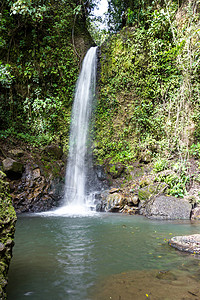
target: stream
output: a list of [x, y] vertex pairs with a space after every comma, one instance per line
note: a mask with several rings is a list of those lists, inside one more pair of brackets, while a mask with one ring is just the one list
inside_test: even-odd
[[[154, 270], [168, 271], [173, 270], [178, 270], [180, 274], [184, 274], [184, 278], [194, 278], [196, 283], [199, 278], [199, 259], [193, 255], [179, 252], [168, 245], [167, 240], [174, 235], [181, 235], [199, 233], [200, 227], [200, 222], [180, 221], [160, 221], [150, 220], [140, 216], [130, 216], [119, 214], [99, 213], [95, 212], [89, 215], [55, 216], [39, 214], [32, 214], [19, 216], [17, 221], [14, 250], [9, 272], [8, 300], [37, 299], [48, 300], [64, 299], [62, 300], [114, 299], [118, 300], [137, 299], [160, 299], [164, 298], [149, 297], [144, 290], [144, 297], [133, 298], [112, 295], [108, 298], [106, 293], [101, 295], [104, 291], [103, 287], [109, 282], [110, 293], [112, 294], [112, 286], [113, 280], [120, 280], [121, 273], [129, 276], [145, 276]], [[191, 298], [183, 298], [186, 299], [197, 299], [190, 294]], [[117, 279], [111, 276], [119, 276]], [[166, 282], [170, 285], [170, 279]], [[182, 286], [186, 286], [185, 280]], [[183, 299], [174, 297], [173, 299]]]

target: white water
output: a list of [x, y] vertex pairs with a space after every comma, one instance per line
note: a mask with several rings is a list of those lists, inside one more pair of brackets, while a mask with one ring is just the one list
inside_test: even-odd
[[86, 184], [87, 167], [86, 160], [87, 156], [88, 134], [93, 101], [95, 96], [96, 80], [96, 53], [97, 47], [93, 47], [88, 50], [82, 65], [82, 69], [77, 82], [74, 101], [72, 112], [69, 145], [69, 151], [65, 182], [64, 208], [59, 209], [64, 212], [77, 210], [80, 211], [88, 210], [86, 204], [86, 192], [85, 188]]

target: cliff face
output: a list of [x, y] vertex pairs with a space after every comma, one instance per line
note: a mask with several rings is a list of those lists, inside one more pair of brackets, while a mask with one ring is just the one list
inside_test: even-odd
[[5, 180], [6, 175], [0, 170], [0, 299], [6, 299], [6, 288], [8, 280], [7, 274], [8, 272], [10, 262], [12, 255], [12, 248], [14, 244], [14, 236], [15, 228], [16, 216], [9, 193], [9, 184]]
[[142, 20], [135, 22], [129, 13], [127, 22], [129, 26], [113, 36], [101, 46], [101, 78], [99, 84], [99, 101], [97, 109], [96, 128], [95, 154], [100, 163], [109, 161], [121, 163], [136, 160], [147, 161], [158, 155], [166, 157], [170, 157], [172, 153], [185, 157], [189, 154], [190, 146], [199, 142], [199, 89], [200, 85], [199, 78], [200, 71], [199, 66], [199, 6], [198, 1], [186, 1], [179, 7], [174, 3], [146, 8]]
[[[94, 154], [98, 163], [104, 166], [111, 185], [122, 190], [124, 195], [131, 199], [131, 192], [137, 198], [144, 187], [148, 189], [159, 182], [165, 184], [166, 189], [162, 193], [180, 198], [189, 197], [194, 206], [198, 205], [199, 201], [198, 191], [199, 187], [199, 177], [198, 160], [200, 156], [200, 127], [199, 118], [200, 114], [199, 103], [200, 78], [199, 51], [199, 1], [182, 1], [179, 6], [176, 2], [155, 1], [154, 5], [148, 5], [135, 20], [135, 12], [127, 11], [127, 26], [118, 33], [110, 37], [101, 47], [100, 61], [101, 67], [99, 83], [94, 148]], [[141, 172], [144, 177], [145, 184], [139, 182]], [[119, 205], [113, 208], [120, 210], [121, 206]], [[147, 195], [145, 201], [149, 202]]]

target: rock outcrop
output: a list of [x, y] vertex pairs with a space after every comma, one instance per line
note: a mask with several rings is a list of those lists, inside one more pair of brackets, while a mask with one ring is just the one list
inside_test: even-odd
[[10, 187], [10, 192], [14, 208], [17, 213], [28, 212], [37, 212], [49, 210], [53, 207], [58, 206], [60, 201], [63, 196], [64, 188], [65, 164], [63, 160], [63, 152], [59, 145], [54, 144], [47, 146], [43, 149], [39, 150], [30, 146], [30, 145], [23, 143], [19, 144], [17, 148], [13, 147], [13, 144], [8, 144], [2, 145], [4, 155], [0, 155], [0, 164], [7, 177], [7, 181]]
[[15, 228], [16, 216], [9, 193], [9, 184], [5, 181], [6, 175], [0, 170], [0, 299], [2, 300], [6, 299], [6, 288], [8, 281], [8, 275], [7, 277], [10, 262], [12, 255], [12, 248], [14, 244], [14, 238]]
[[48, 174], [46, 177], [43, 172], [41, 167], [36, 164], [28, 162], [25, 166], [25, 170], [20, 181], [14, 182], [9, 182], [12, 189], [11, 195], [13, 200], [13, 204], [15, 209], [17, 213], [26, 212], [37, 212], [49, 210], [53, 207], [58, 206], [58, 201], [62, 198], [64, 190], [64, 182], [59, 178], [53, 178], [52, 174]]
[[17, 179], [21, 177], [22, 175], [23, 170], [23, 166], [20, 162], [13, 159], [9, 157], [2, 161], [3, 170], [7, 175], [10, 179]]
[[114, 212], [119, 212], [123, 213], [134, 214], [138, 213], [139, 207], [138, 209], [139, 200], [137, 195], [129, 195], [123, 194], [121, 190], [118, 188], [112, 188], [111, 190], [107, 190], [102, 193], [100, 198], [97, 204], [96, 209], [97, 211]]

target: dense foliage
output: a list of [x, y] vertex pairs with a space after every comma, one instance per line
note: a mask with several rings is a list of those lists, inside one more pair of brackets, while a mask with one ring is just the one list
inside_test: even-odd
[[136, 11], [128, 7], [127, 26], [120, 33], [113, 35], [109, 42], [102, 45], [101, 64], [101, 78], [99, 94], [99, 102], [96, 121], [96, 138], [94, 151], [99, 162], [109, 161], [114, 162], [125, 162], [137, 159], [147, 161], [153, 157], [164, 156], [167, 160], [176, 152], [182, 160], [188, 158], [190, 145], [199, 141], [200, 137], [200, 114], [199, 101], [200, 81], [199, 14], [199, 1], [192, 1], [188, 3], [176, 3], [178, 1], [153, 1], [149, 7], [147, 1], [144, 10], [142, 6], [138, 7], [140, 13], [139, 18], [135, 18]]
[[68, 132], [70, 119], [70, 112], [75, 83], [79, 69], [80, 62], [85, 52], [92, 42], [91, 38], [86, 28], [86, 18], [90, 9], [90, 3], [85, 4], [81, 1], [73, 0], [74, 1], [65, 0], [61, 1], [51, 0], [36, 0], [32, 1], [28, 0], [3, 0], [0, 5], [0, 55], [1, 59], [0, 64], [0, 133], [2, 137], [13, 135], [27, 140], [33, 143], [47, 143], [53, 140], [61, 141], [65, 140]]
[[[154, 10], [156, 6], [164, 7], [162, 6], [167, 2], [164, 0], [156, 0], [152, 1], [148, 0], [122, 0], [124, 1], [116, 0], [108, 0], [108, 23], [109, 29], [111, 32], [115, 32], [122, 28], [124, 25], [128, 25], [135, 24], [140, 25], [142, 24], [148, 26], [146, 22], [147, 18], [147, 15], [149, 12]], [[181, 0], [173, 0], [169, 3], [175, 4], [179, 7], [181, 6], [183, 1]]]

